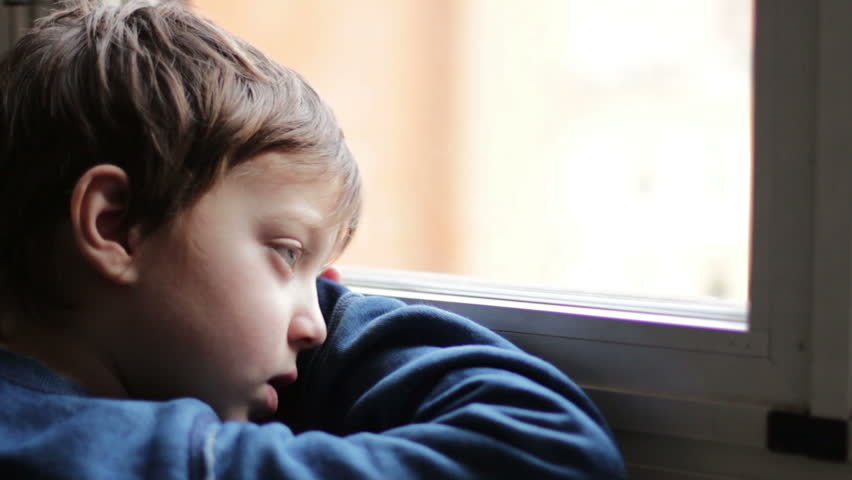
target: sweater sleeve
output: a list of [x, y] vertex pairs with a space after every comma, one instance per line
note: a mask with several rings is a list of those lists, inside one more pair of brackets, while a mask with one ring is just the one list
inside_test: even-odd
[[320, 280], [320, 297], [330, 333], [324, 345], [300, 359], [300, 380], [285, 392], [283, 421], [260, 426], [227, 423], [208, 433], [214, 448], [206, 455], [217, 478], [360, 479], [463, 479], [472, 478], [598, 479], [627, 478], [623, 462], [602, 416], [581, 389], [552, 365], [525, 353], [495, 333], [463, 317], [426, 306], [409, 306], [393, 299], [359, 296], [332, 282]]

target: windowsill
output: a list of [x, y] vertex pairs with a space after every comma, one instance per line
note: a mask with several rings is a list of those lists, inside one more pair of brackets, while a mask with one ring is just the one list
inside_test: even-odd
[[369, 295], [379, 295], [446, 305], [462, 305], [488, 307], [510, 311], [529, 312], [542, 312], [559, 315], [567, 318], [612, 320], [731, 332], [748, 332], [747, 307], [722, 302], [673, 300], [596, 294], [581, 292], [567, 292], [497, 284], [452, 275], [418, 272], [351, 267], [341, 267], [346, 285], [358, 292]]

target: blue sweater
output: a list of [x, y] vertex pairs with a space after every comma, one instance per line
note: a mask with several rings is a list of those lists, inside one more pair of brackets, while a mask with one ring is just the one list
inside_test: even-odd
[[320, 302], [329, 332], [326, 344], [299, 357], [300, 379], [283, 394], [282, 408], [288, 415], [264, 425], [241, 422], [221, 422], [210, 407], [198, 400], [186, 398], [163, 403], [90, 397], [81, 387], [58, 376], [35, 361], [0, 350], [0, 478], [127, 479], [373, 479], [626, 479], [624, 465], [605, 422], [586, 395], [556, 368], [517, 349], [501, 337], [467, 319], [426, 306], [408, 306], [393, 299], [360, 296], [322, 278], [318, 283]]

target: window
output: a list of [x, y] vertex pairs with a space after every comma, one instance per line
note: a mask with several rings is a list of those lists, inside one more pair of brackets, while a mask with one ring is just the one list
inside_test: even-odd
[[[752, 4], [738, 0], [704, 0], [686, 3], [674, 0], [634, 1], [543, 0], [532, 6], [506, 0], [325, 2], [266, 2], [256, 11], [226, 1], [199, 1], [202, 8], [308, 77], [336, 110], [366, 177], [368, 206], [362, 227], [341, 264], [459, 275], [465, 279], [405, 274], [406, 279], [444, 284], [448, 281], [533, 289], [550, 297], [572, 291], [573, 298], [606, 295], [633, 305], [632, 297], [702, 301], [744, 321], [747, 300], [750, 155], [750, 96]], [[401, 277], [385, 270], [378, 278]]]

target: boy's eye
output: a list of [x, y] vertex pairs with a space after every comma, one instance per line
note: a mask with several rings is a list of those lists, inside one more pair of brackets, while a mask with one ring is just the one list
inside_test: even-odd
[[302, 254], [302, 249], [293, 246], [285, 245], [274, 246], [274, 249], [278, 254], [291, 268], [295, 266]]

